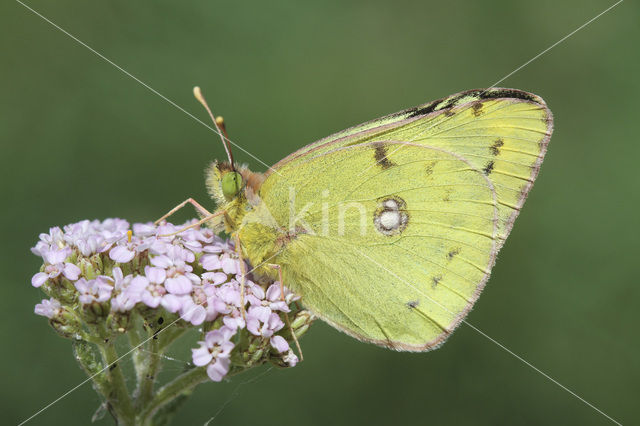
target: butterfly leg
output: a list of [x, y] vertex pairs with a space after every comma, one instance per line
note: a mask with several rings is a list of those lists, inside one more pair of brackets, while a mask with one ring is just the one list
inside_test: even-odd
[[235, 233], [234, 237], [236, 252], [238, 255], [240, 266], [241, 271], [240, 288], [240, 294], [241, 314], [243, 319], [246, 320], [245, 301], [245, 292], [246, 270], [246, 265], [243, 259], [241, 250], [241, 246], [239, 238]]
[[154, 222], [155, 226], [182, 208], [188, 203], [192, 204], [196, 209], [202, 216], [209, 216], [212, 214], [192, 198], [189, 198], [184, 201], [176, 206], [163, 216]]
[[197, 227], [207, 222], [212, 219], [225, 213], [225, 210], [214, 213], [210, 213], [205, 217], [204, 218], [197, 222], [182, 228], [175, 232], [167, 234], [159, 235], [159, 237], [166, 237], [175, 235], [185, 231], [186, 230]]
[[[285, 321], [289, 329], [293, 339], [296, 345], [298, 352], [300, 356], [300, 361], [303, 361], [303, 354], [298, 340], [296, 335], [292, 328], [288, 313], [285, 313], [284, 318], [285, 316]], [[284, 287], [282, 272], [282, 268], [277, 264], [269, 264], [267, 265], [277, 270], [280, 284], [281, 296], [281, 300], [286, 303]]]

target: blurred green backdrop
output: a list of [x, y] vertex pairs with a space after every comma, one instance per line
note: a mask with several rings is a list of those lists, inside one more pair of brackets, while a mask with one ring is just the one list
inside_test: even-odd
[[[353, 2], [71, 1], [30, 0], [26, 3], [203, 121], [209, 120], [190, 92], [193, 85], [200, 85], [217, 113], [225, 116], [231, 139], [270, 165], [300, 146], [351, 125], [462, 90], [490, 85], [613, 3], [603, 0], [452, 2], [370, 1]], [[639, 4], [625, 2], [502, 83], [543, 95], [555, 114], [556, 128], [541, 175], [498, 261], [488, 287], [467, 320], [622, 423], [637, 423], [640, 380], [638, 325], [639, 184], [638, 101], [640, 97]], [[41, 230], [86, 218], [122, 217], [134, 222], [152, 220], [189, 195], [208, 203], [202, 177], [207, 162], [225, 156], [217, 136], [19, 4], [9, 0], [0, 6], [2, 62], [0, 66], [1, 221], [0, 266], [2, 270], [0, 388], [3, 423], [16, 424], [86, 378], [73, 360], [69, 342], [59, 338], [32, 308], [43, 296], [29, 284], [40, 263], [29, 251]], [[305, 363], [287, 371], [260, 369], [223, 384], [202, 385], [174, 423], [200, 425], [219, 412], [213, 424], [369, 424], [608, 424], [608, 420], [464, 324], [440, 350], [424, 354], [397, 353], [360, 343], [318, 322], [303, 340]], [[31, 421], [32, 425], [87, 424], [99, 401], [87, 384]], [[236, 157], [260, 171], [265, 167], [236, 149]]]

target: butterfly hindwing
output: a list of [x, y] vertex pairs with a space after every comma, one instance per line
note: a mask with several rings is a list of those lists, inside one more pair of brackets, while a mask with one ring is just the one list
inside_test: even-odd
[[[288, 285], [301, 295], [306, 306], [337, 327], [361, 339], [399, 349], [420, 350], [436, 345], [446, 337], [475, 299], [478, 289], [486, 279], [496, 251], [497, 207], [495, 192], [484, 173], [453, 153], [437, 148], [394, 141], [385, 141], [343, 147], [306, 160], [304, 165], [285, 179], [315, 183], [299, 187], [293, 200], [293, 212], [306, 212], [294, 226], [301, 230], [288, 243], [279, 259]], [[267, 198], [265, 202], [279, 223], [287, 220], [290, 213], [279, 208], [283, 200]], [[324, 188], [326, 196], [315, 197], [315, 186]], [[307, 259], [300, 264], [295, 259]]]

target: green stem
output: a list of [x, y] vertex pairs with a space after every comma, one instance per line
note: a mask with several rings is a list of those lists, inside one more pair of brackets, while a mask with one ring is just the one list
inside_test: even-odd
[[141, 424], [147, 424], [153, 417], [158, 410], [182, 394], [191, 390], [196, 386], [201, 383], [208, 380], [205, 368], [200, 367], [196, 367], [182, 374], [158, 390], [153, 399], [146, 407], [142, 407], [142, 411], [138, 417]]
[[95, 390], [103, 396], [106, 400], [109, 393], [109, 385], [107, 375], [104, 370], [104, 366], [97, 357], [97, 353], [94, 350], [95, 345], [92, 344], [85, 341], [74, 341], [73, 344], [74, 356], [88, 377], [92, 377], [93, 386]]
[[159, 347], [159, 340], [157, 336], [153, 336], [147, 343], [147, 352], [145, 355], [146, 362], [143, 366], [143, 370], [138, 382], [138, 388], [136, 391], [136, 405], [138, 409], [145, 407], [153, 397], [153, 389], [159, 367], [160, 367], [161, 355]]
[[99, 345], [100, 351], [104, 361], [104, 366], [109, 366], [107, 370], [111, 388], [106, 397], [113, 410], [117, 413], [119, 424], [126, 425], [133, 425], [135, 420], [132, 402], [126, 385], [121, 366], [117, 363], [118, 355], [114, 344], [110, 338], [104, 344]]
[[145, 356], [141, 346], [144, 336], [142, 328], [140, 324], [139, 318], [136, 314], [130, 321], [130, 327], [127, 333], [130, 345], [130, 346], [134, 351], [132, 356], [136, 377], [136, 382], [140, 384], [143, 373]]
[[184, 329], [176, 327], [172, 327], [159, 333], [155, 333], [147, 343], [145, 353], [140, 352], [140, 359], [136, 367], [138, 386], [136, 390], [136, 407], [141, 410], [150, 402], [153, 397], [153, 390], [161, 364], [163, 354], [170, 344], [187, 331]]

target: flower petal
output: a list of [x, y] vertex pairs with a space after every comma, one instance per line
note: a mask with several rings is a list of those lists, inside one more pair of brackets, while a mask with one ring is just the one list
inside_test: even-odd
[[240, 270], [239, 263], [236, 259], [232, 259], [226, 256], [222, 259], [221, 263], [222, 269], [226, 274], [237, 274]]
[[147, 266], [145, 269], [145, 274], [149, 281], [153, 283], [160, 284], [164, 283], [166, 279], [166, 270], [160, 267], [156, 267]]
[[121, 246], [117, 246], [111, 249], [109, 253], [109, 257], [116, 262], [121, 263], [127, 263], [132, 260], [135, 255], [135, 251], [130, 251], [127, 247]]
[[283, 296], [282, 298], [280, 284], [281, 283], [277, 282], [271, 285], [270, 285], [266, 292], [266, 298], [270, 301], [274, 301], [283, 300], [284, 298]]
[[[192, 360], [194, 365], [199, 366], [203, 366], [209, 364], [213, 358], [213, 357], [208, 348], [203, 345], [196, 349], [192, 349]], [[203, 343], [205, 342], [200, 342]]]
[[187, 294], [191, 292], [193, 287], [191, 282], [188, 278], [183, 275], [180, 275], [173, 278], [168, 278], [165, 282], [165, 287], [168, 292], [173, 294], [182, 295]]
[[49, 277], [48, 273], [40, 272], [34, 275], [31, 280], [32, 286], [37, 288], [41, 286], [46, 282]]
[[55, 264], [62, 263], [71, 253], [71, 248], [66, 247], [63, 249], [52, 249], [45, 252], [45, 261], [50, 264]]
[[203, 268], [208, 271], [217, 270], [221, 268], [221, 264], [219, 258], [219, 256], [215, 254], [207, 254], [209, 255], [204, 255], [200, 258], [200, 262]]
[[170, 313], [174, 313], [180, 310], [183, 306], [183, 302], [181, 297], [171, 294], [167, 294], [162, 297], [161, 303], [164, 308]]
[[148, 306], [152, 308], [154, 308], [158, 307], [162, 299], [162, 297], [158, 296], [154, 296], [148, 291], [144, 291], [142, 294], [141, 301]]
[[150, 258], [150, 261], [152, 265], [162, 268], [167, 268], [173, 265], [173, 262], [165, 255], [161, 255]]
[[279, 335], [275, 335], [271, 337], [270, 342], [271, 346], [275, 349], [280, 353], [282, 353], [289, 350], [290, 348], [288, 342], [281, 336]]
[[203, 306], [193, 304], [186, 309], [182, 309], [185, 311], [181, 316], [182, 319], [189, 322], [194, 325], [199, 325], [203, 323], [206, 317], [206, 311]]
[[290, 367], [294, 367], [298, 362], [298, 358], [293, 351], [289, 351], [283, 358], [283, 359]]
[[71, 281], [76, 281], [79, 277], [81, 273], [81, 271], [79, 267], [74, 264], [69, 263], [65, 263], [64, 266], [63, 273], [66, 278]]
[[228, 372], [229, 366], [229, 360], [223, 358], [217, 360], [214, 364], [210, 364], [207, 368], [207, 374], [212, 381], [220, 382], [224, 378]]

